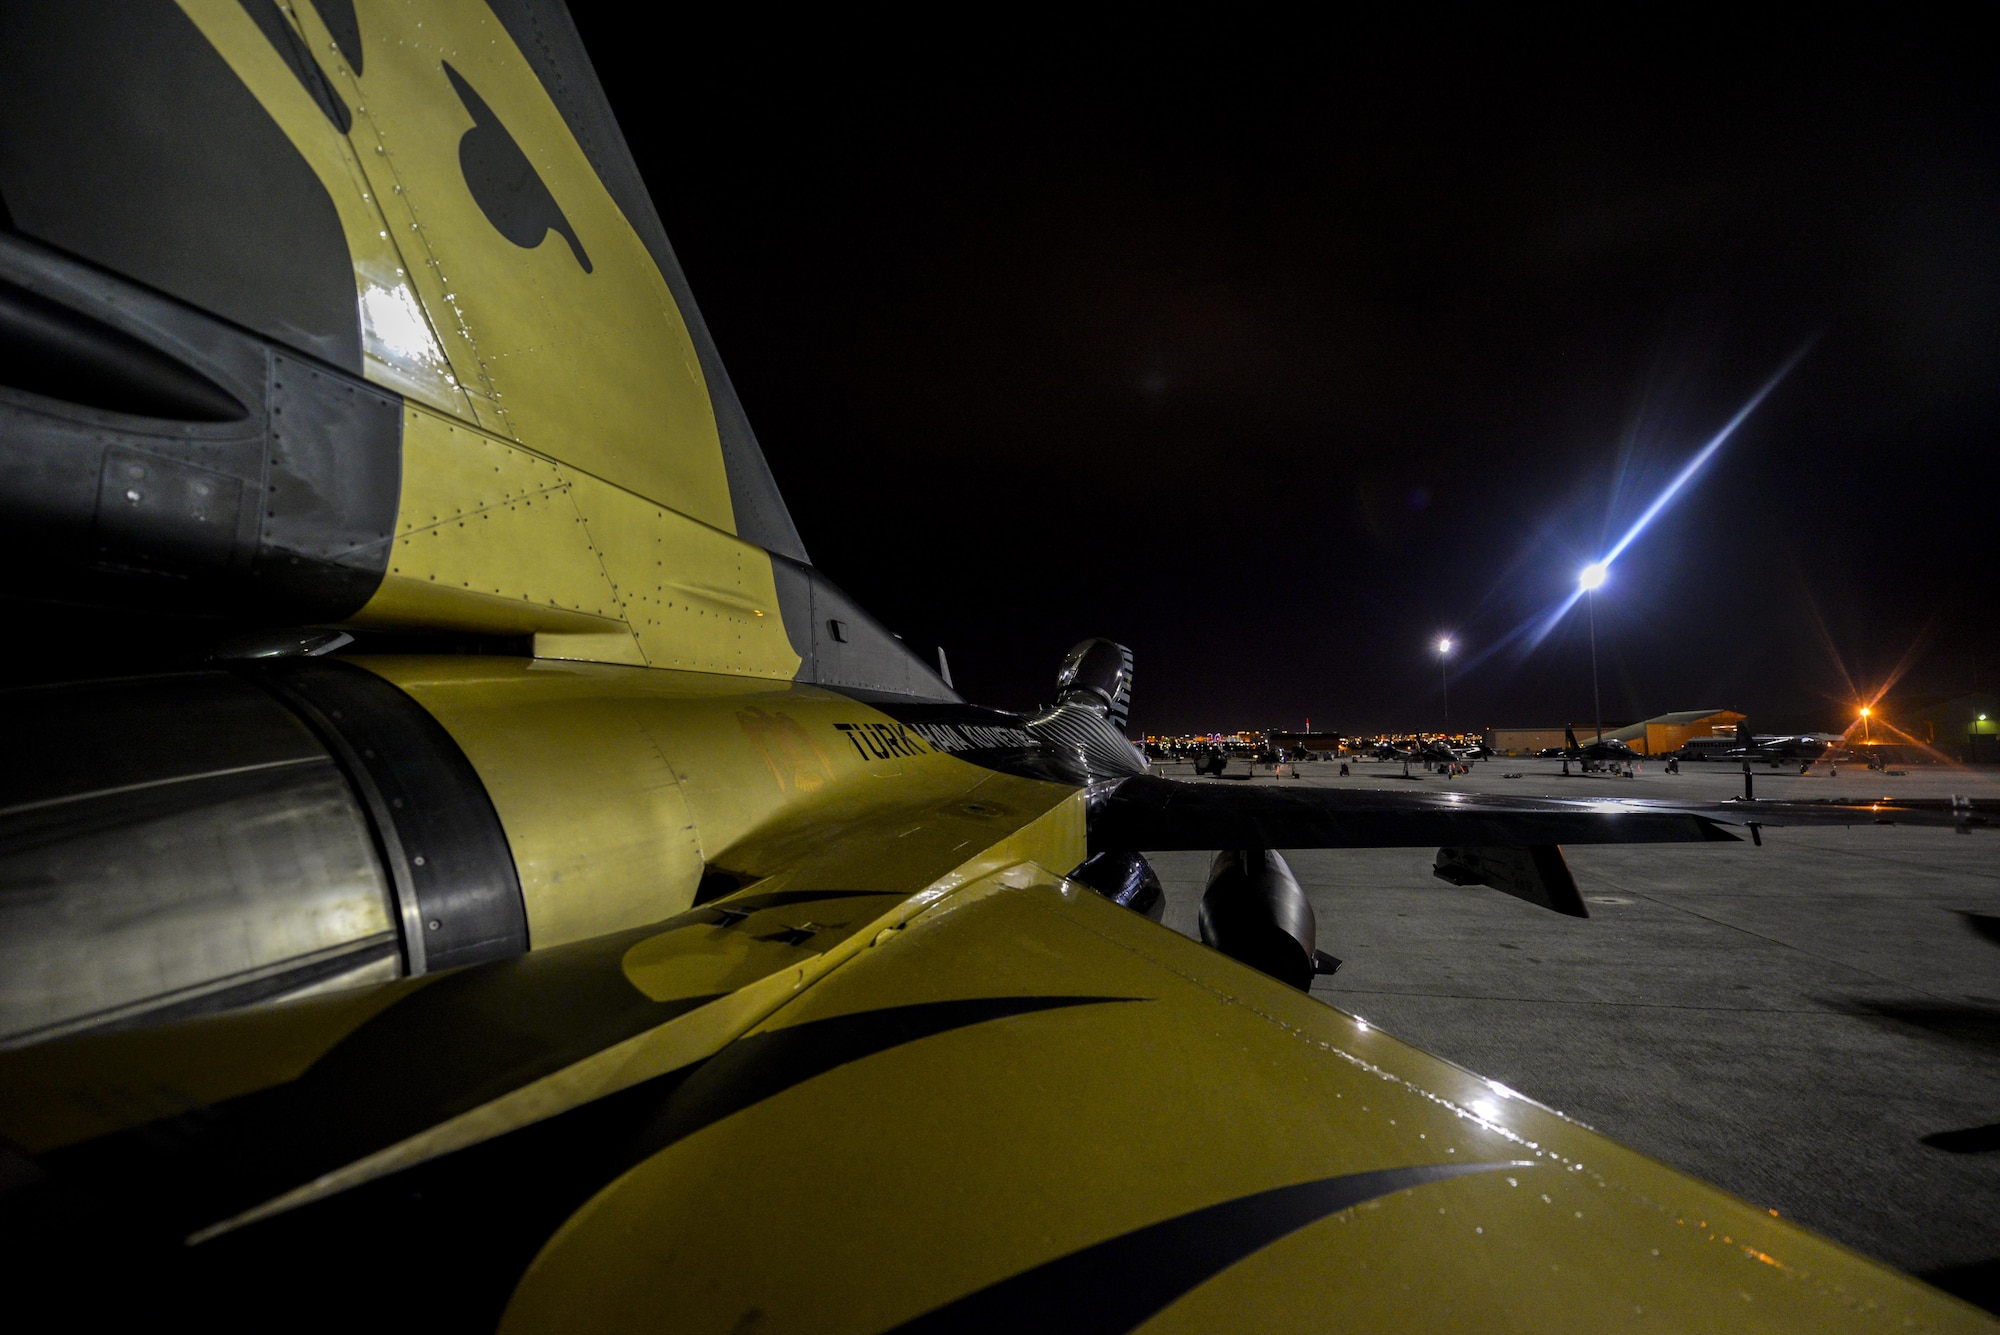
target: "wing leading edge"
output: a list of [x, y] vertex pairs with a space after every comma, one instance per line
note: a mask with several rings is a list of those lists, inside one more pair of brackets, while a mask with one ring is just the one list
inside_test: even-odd
[[1471, 845], [1503, 847], [1601, 843], [1726, 842], [1740, 838], [1721, 827], [1899, 824], [1968, 830], [2000, 825], [2000, 804], [1987, 799], [1840, 799], [1805, 801], [1680, 802], [1652, 799], [1517, 798], [1496, 795], [1207, 784], [1142, 775], [1119, 783], [1092, 801], [1092, 850], [1203, 850], [1228, 847], [1329, 848]]

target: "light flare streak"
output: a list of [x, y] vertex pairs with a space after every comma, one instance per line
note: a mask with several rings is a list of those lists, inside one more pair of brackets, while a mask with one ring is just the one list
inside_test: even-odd
[[1537, 647], [1590, 590], [1603, 585], [1614, 562], [1671, 503], [1806, 355], [1814, 342], [1810, 340], [1790, 356], [1713, 436], [1693, 455], [1608, 551], [1584, 568], [1590, 576], [1578, 580], [1564, 599], [1538, 621], [1528, 634], [1527, 648]]
[[1871, 734], [1875, 730], [1885, 730], [1891, 743], [1916, 748], [1929, 758], [1930, 762], [1963, 771], [1967, 766], [1901, 728], [1882, 712], [1882, 703], [1919, 660], [1932, 639], [1935, 625], [1926, 626], [1900, 657], [1894, 668], [1869, 691], [1859, 687], [1849, 672], [1816, 601], [1805, 591], [1801, 597], [1824, 651], [1845, 682], [1846, 698], [1835, 703], [1852, 706], [1854, 715], [1841, 730], [1841, 745], [1853, 745], [1856, 732]]
[[1610, 550], [1593, 563], [1606, 571], [1657, 516], [1670, 505], [1676, 496], [1788, 375], [1811, 348], [1810, 341], [1796, 351], [1683, 467]]

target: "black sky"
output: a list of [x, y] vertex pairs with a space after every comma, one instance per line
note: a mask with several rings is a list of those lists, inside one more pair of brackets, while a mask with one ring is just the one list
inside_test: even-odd
[[979, 701], [1020, 707], [1046, 697], [1062, 650], [1091, 633], [1119, 637], [1137, 652], [1136, 727], [1436, 727], [1438, 630], [1465, 644], [1450, 690], [1455, 725], [1530, 724], [1587, 717], [1590, 673], [1579, 614], [1532, 650], [1505, 637], [1552, 607], [1688, 456], [1799, 346], [1814, 349], [1675, 507], [1621, 558], [1597, 611], [1607, 716], [1722, 705], [1768, 718], [1829, 710], [1913, 657], [1905, 690], [1994, 689], [2000, 366], [2000, 119], [1972, 32], [1932, 28], [1627, 30], [1545, 44], [1499, 33], [1377, 33], [1340, 41], [1270, 32], [1144, 53], [959, 33], [934, 50], [790, 34], [786, 56], [749, 33], [695, 38], [671, 61], [616, 8], [578, 13], [586, 42], [814, 560], [915, 646], [946, 645], [961, 689]]

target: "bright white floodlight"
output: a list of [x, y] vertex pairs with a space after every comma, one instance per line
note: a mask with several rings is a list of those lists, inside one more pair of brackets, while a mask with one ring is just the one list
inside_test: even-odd
[[1579, 578], [1580, 587], [1586, 592], [1593, 591], [1604, 584], [1607, 574], [1606, 564], [1602, 562], [1595, 562], [1583, 568]]
[[1452, 647], [1453, 643], [1448, 637], [1439, 639], [1437, 646], [1438, 650], [1441, 654], [1448, 654]]

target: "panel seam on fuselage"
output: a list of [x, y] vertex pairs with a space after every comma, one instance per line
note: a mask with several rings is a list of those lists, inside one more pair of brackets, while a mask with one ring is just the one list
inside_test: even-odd
[[[748, 538], [693, 515], [671, 504], [609, 479], [589, 469], [540, 449], [529, 443], [499, 434], [481, 424], [446, 414], [441, 410], [403, 396], [406, 409], [426, 413], [458, 429], [483, 436], [492, 442], [527, 455], [536, 460], [562, 470], [565, 476], [564, 486], [574, 486], [576, 480], [586, 479], [680, 518], [722, 537], [771, 555], [770, 551]], [[802, 567], [813, 568], [811, 563], [786, 557]]]
[[627, 607], [625, 594], [607, 567], [603, 551], [591, 536], [589, 523], [577, 501], [573, 487], [565, 487], [566, 497], [582, 530], [585, 542], [610, 593], [618, 614], [618, 619], [641, 659], [644, 667], [651, 668], [655, 666], [634, 626]]
[[541, 497], [557, 491], [568, 491], [573, 485], [566, 479], [551, 485], [516, 495], [488, 504], [481, 505], [427, 525], [414, 526], [400, 531], [396, 536], [400, 538], [430, 532], [473, 517], [493, 512], [504, 506], [510, 506]]

